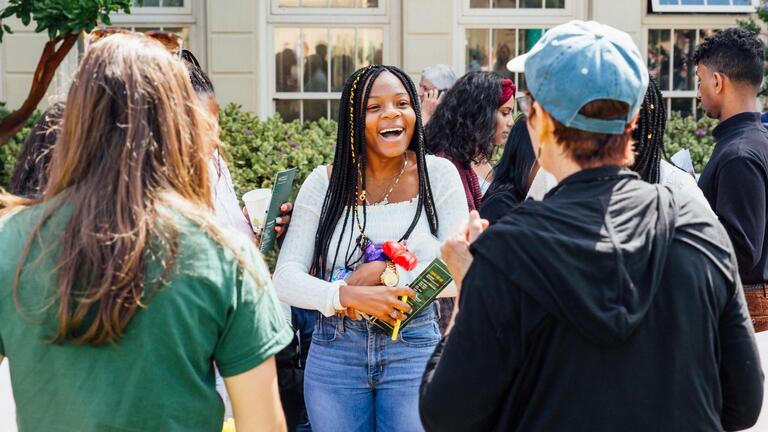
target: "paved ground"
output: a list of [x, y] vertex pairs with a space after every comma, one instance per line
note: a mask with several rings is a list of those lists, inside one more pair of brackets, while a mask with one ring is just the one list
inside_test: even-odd
[[[6, 359], [0, 366], [0, 432], [17, 432], [15, 421], [15, 408], [10, 388], [10, 379], [8, 373], [8, 362]], [[757, 335], [757, 340], [761, 355], [762, 366], [764, 371], [768, 372], [768, 332], [764, 332]], [[766, 386], [766, 396], [764, 400], [762, 414], [756, 425], [748, 431], [755, 432], [763, 432], [768, 431], [768, 386]]]

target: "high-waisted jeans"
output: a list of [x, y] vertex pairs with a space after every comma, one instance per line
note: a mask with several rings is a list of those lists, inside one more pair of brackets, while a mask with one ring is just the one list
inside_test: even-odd
[[387, 334], [365, 320], [355, 321], [345, 318], [319, 316], [314, 331], [305, 372], [305, 401], [314, 432], [391, 431], [406, 432], [423, 430], [418, 413], [419, 389], [425, 366], [440, 338], [435, 309], [433, 305], [423, 311], [399, 334], [397, 341], [393, 342]]

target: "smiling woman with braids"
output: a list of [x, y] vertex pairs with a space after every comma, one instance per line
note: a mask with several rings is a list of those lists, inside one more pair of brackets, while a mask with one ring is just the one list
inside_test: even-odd
[[[455, 226], [467, 219], [468, 213], [461, 181], [452, 164], [446, 160], [426, 155], [416, 89], [406, 74], [392, 66], [371, 66], [356, 71], [346, 82], [340, 103], [337, 145], [332, 167], [319, 166], [305, 181], [296, 200], [293, 218], [278, 260], [274, 281], [280, 299], [294, 306], [319, 311], [305, 372], [305, 398], [312, 428], [317, 431], [368, 430], [417, 430], [421, 428], [417, 410], [419, 380], [427, 359], [440, 338], [435, 307], [424, 309], [401, 333], [394, 343], [388, 335], [357, 315], [363, 313], [392, 323], [410, 313], [410, 307], [398, 297], [415, 295], [407, 286], [439, 253], [440, 244]], [[419, 261], [411, 271], [377, 256], [378, 245], [388, 241], [400, 241]]]

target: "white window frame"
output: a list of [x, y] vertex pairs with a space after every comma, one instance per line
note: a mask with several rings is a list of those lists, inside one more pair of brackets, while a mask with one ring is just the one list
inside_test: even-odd
[[[473, 18], [486, 19], [506, 19], [524, 17], [539, 17], [551, 20], [560, 17], [572, 17], [580, 15], [581, 9], [585, 9], [587, 5], [586, 0], [565, 0], [565, 8], [545, 8], [546, 0], [542, 0], [542, 8], [470, 8], [470, 0], [459, 0], [461, 5], [460, 10], [460, 17], [465, 20]], [[514, 28], [517, 26], [507, 27], [508, 28]], [[562, 22], [569, 22], [567, 20]]]
[[[746, 6], [740, 5], [665, 5], [661, 4], [661, 0], [652, 0], [652, 9], [653, 13], [663, 13], [667, 12], [676, 13], [754, 13], [759, 5], [759, 0], [751, 0], [751, 4]], [[703, 0], [708, 3], [709, 0]]]
[[378, 6], [374, 8], [364, 8], [360, 7], [356, 8], [320, 7], [283, 7], [279, 6], [279, 0], [270, 0], [270, 12], [273, 17], [282, 15], [289, 16], [318, 16], [337, 15], [361, 17], [368, 16], [388, 16], [389, 10], [389, 3], [395, 0], [379, 0]]
[[185, 5], [181, 7], [144, 6], [131, 6], [131, 15], [182, 15], [186, 14], [188, 15], [193, 14], [195, 0], [184, 0]]
[[[458, 19], [458, 27], [454, 43], [454, 69], [460, 75], [466, 73], [466, 30], [475, 29], [548, 29], [575, 19], [585, 20], [588, 16], [588, 0], [566, 0], [565, 9], [469, 9], [469, 0], [456, 0], [458, 5], [457, 13]], [[565, 11], [568, 13], [562, 14], [548, 13], [554, 11]]]
[[[702, 30], [723, 30], [728, 26], [711, 25], [688, 25], [680, 23], [676, 25], [652, 25], [644, 26], [642, 36], [644, 59], [647, 65], [648, 60], [649, 38], [649, 32], [655, 30], [670, 31], [670, 43], [674, 45], [674, 32], [677, 30], [694, 30], [696, 33], [696, 42], [694, 45], [701, 43], [700, 34]], [[692, 99], [692, 118], [698, 119], [696, 98], [699, 82], [698, 77], [694, 72], [693, 76], [694, 80], [693, 90], [662, 90], [662, 95], [665, 100], [665, 106], [667, 110], [667, 116], [670, 116], [672, 112], [671, 105], [673, 98], [677, 99], [681, 98], [686, 99]], [[674, 50], [671, 50], [669, 61], [670, 68], [669, 75], [669, 79], [672, 80], [672, 76], [674, 71]], [[672, 89], [671, 81], [669, 86]]]
[[[283, 28], [372, 29], [381, 29], [383, 34], [382, 59], [383, 64], [400, 64], [400, 51], [401, 29], [398, 17], [400, 12], [399, 2], [392, 0], [379, 0], [379, 8], [278, 8], [278, 0], [270, 0], [265, 37], [266, 47], [266, 63], [267, 67], [266, 80], [266, 89], [260, 105], [266, 107], [268, 116], [276, 114], [276, 100], [339, 100], [342, 92], [277, 92], [276, 87], [275, 62], [275, 30]], [[299, 64], [299, 79], [303, 79], [303, 64]], [[303, 103], [298, 117], [303, 121]], [[343, 21], [340, 21], [338, 15], [346, 15]]]

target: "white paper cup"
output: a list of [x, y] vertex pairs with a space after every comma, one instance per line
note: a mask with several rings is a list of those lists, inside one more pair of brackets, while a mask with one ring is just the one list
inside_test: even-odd
[[256, 232], [260, 231], [263, 228], [272, 194], [271, 189], [255, 189], [243, 195], [242, 199], [247, 209], [251, 222], [252, 229]]

